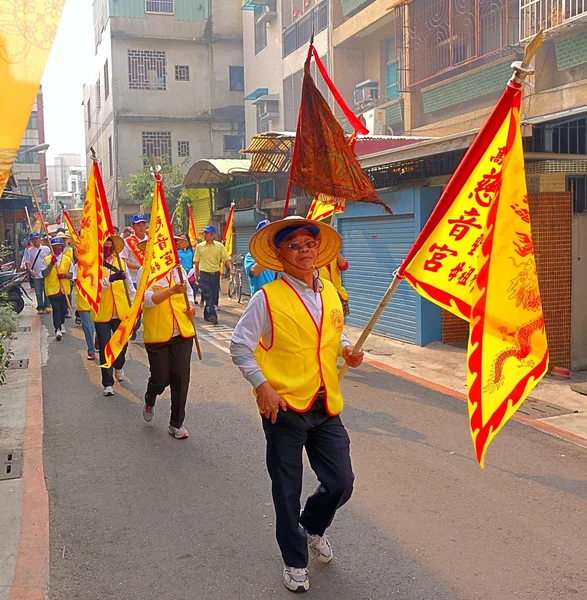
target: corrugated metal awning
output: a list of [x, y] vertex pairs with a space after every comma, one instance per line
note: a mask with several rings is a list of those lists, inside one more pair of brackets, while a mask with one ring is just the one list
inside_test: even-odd
[[187, 188], [206, 187], [215, 187], [227, 184], [231, 181], [233, 172], [244, 171], [249, 171], [251, 165], [251, 161], [247, 159], [202, 159], [193, 164], [186, 175], [183, 185]]

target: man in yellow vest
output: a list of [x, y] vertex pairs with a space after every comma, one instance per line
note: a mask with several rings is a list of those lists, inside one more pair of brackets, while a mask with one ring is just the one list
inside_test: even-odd
[[[115, 252], [119, 254], [125, 246], [123, 240], [117, 236], [110, 236], [104, 244], [104, 261], [102, 269], [102, 292], [98, 312], [91, 311], [91, 316], [95, 326], [96, 335], [98, 340], [100, 364], [104, 364], [106, 360], [105, 349], [113, 333], [117, 329], [129, 310], [130, 304], [134, 299], [135, 291], [127, 265], [121, 270], [113, 263]], [[120, 382], [124, 380], [125, 375], [123, 370], [127, 347], [126, 345], [110, 368], [101, 368], [101, 373], [104, 396], [112, 396], [115, 379]]]
[[[169, 385], [171, 393], [171, 413], [168, 432], [177, 439], [186, 439], [189, 434], [183, 425], [190, 378], [191, 357], [194, 334], [193, 318], [195, 314], [193, 289], [187, 283], [187, 272], [179, 265], [166, 277], [155, 284], [145, 292], [143, 308], [143, 336], [149, 361], [150, 371], [143, 410], [143, 418], [149, 423], [153, 418], [156, 399]], [[185, 297], [186, 292], [190, 308], [186, 308]], [[182, 284], [178, 272], [181, 268], [183, 279]]]
[[[348, 501], [352, 493], [354, 477], [351, 464], [349, 437], [340, 419], [343, 405], [337, 374], [337, 359], [341, 355], [350, 367], [359, 367], [363, 358], [362, 352], [353, 353], [349, 340], [343, 334], [344, 319], [339, 295], [330, 281], [322, 282], [314, 272], [335, 259], [341, 248], [340, 235], [325, 223], [290, 216], [260, 229], [250, 241], [250, 251], [256, 263], [267, 269], [284, 273], [281, 279], [268, 283], [252, 298], [234, 331], [230, 347], [233, 362], [253, 386], [267, 441], [267, 466], [272, 482], [272, 492], [276, 515], [276, 535], [285, 565], [283, 579], [285, 586], [293, 592], [304, 592], [309, 588], [308, 551], [321, 563], [328, 563], [333, 557], [332, 548], [325, 534], [338, 508]], [[302, 455], [304, 447], [320, 483], [300, 514], [302, 482]]]
[[64, 241], [60, 238], [54, 238], [50, 241], [53, 251], [52, 255], [44, 257], [46, 267], [42, 272], [44, 278], [45, 294], [50, 300], [52, 308], [52, 314], [56, 340], [60, 341], [65, 333], [65, 326], [64, 328], [65, 317], [68, 307], [66, 297], [70, 295], [71, 291], [71, 280], [73, 276], [71, 259], [63, 253], [64, 245]]

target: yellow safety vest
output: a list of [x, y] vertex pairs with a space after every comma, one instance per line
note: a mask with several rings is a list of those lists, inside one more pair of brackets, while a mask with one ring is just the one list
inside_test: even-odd
[[71, 261], [72, 259], [73, 261], [73, 256], [74, 252], [72, 247], [71, 246], [64, 248], [63, 254], [69, 257]]
[[[114, 308], [116, 308], [117, 319], [122, 320], [126, 315], [129, 309], [129, 303], [126, 294], [124, 281], [114, 281], [107, 287], [103, 287], [102, 290], [98, 314], [91, 310], [91, 317], [94, 322], [102, 323], [111, 321], [114, 317]], [[102, 266], [102, 278], [108, 278], [111, 273], [111, 271]]]
[[[185, 338], [190, 338], [194, 337], [194, 328], [191, 319], [185, 314], [186, 308], [185, 300], [183, 294], [175, 294], [160, 304], [153, 307], [143, 307], [143, 338], [145, 343], [161, 343], [169, 341], [173, 336], [174, 322], [178, 323], [179, 335]], [[164, 279], [157, 284], [157, 291], [162, 291], [168, 288], [175, 284]], [[173, 277], [169, 278], [173, 281]]]
[[344, 404], [339, 385], [337, 369], [337, 361], [344, 322], [341, 302], [335, 287], [329, 282], [324, 282], [324, 288], [321, 294], [322, 302], [322, 319], [318, 327], [296, 290], [283, 278], [265, 285], [262, 290], [265, 295], [272, 325], [272, 332], [269, 339], [262, 338], [255, 354], [262, 372], [272, 387], [285, 401], [289, 407], [298, 412], [304, 412], [310, 409], [320, 388], [324, 386], [326, 411], [332, 416], [342, 413]]
[[336, 288], [343, 301], [348, 301], [348, 294], [346, 290], [342, 285], [342, 275], [337, 263], [336, 257], [333, 261], [319, 270], [319, 276], [324, 281], [330, 281]]
[[81, 312], [90, 311], [90, 307], [87, 301], [80, 292], [79, 286], [76, 286], [76, 310]]
[[[45, 292], [47, 296], [53, 296], [62, 293], [66, 295], [69, 295], [71, 291], [71, 279], [59, 279], [57, 274], [68, 274], [71, 266], [71, 259], [63, 253], [59, 266], [55, 263], [48, 276], [44, 279]], [[52, 254], [44, 258], [47, 267], [51, 264]]]

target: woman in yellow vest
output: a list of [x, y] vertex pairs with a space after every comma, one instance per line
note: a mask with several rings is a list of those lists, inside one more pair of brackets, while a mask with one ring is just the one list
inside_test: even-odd
[[55, 331], [55, 337], [57, 341], [61, 340], [65, 331], [64, 323], [66, 314], [68, 307], [66, 297], [71, 293], [71, 280], [73, 276], [71, 259], [63, 253], [64, 245], [64, 241], [60, 238], [53, 238], [50, 242], [54, 253], [44, 258], [46, 266], [42, 273], [44, 278], [45, 294], [51, 302], [53, 323]]
[[348, 262], [340, 252], [331, 262], [320, 269], [320, 278], [324, 281], [330, 281], [336, 289], [339, 295], [341, 301], [344, 317], [350, 314], [348, 298], [348, 294], [342, 283], [342, 273], [350, 267]]
[[[341, 240], [337, 232], [326, 224], [297, 217], [289, 217], [260, 229], [251, 239], [250, 251], [256, 263], [267, 269], [284, 273], [281, 279], [268, 283], [252, 298], [234, 331], [230, 347], [233, 362], [253, 386], [267, 441], [267, 462], [276, 514], [277, 538], [285, 565], [283, 576], [284, 585], [291, 591], [304, 592], [309, 588], [308, 551], [320, 562], [327, 563], [333, 558], [332, 548], [325, 534], [338, 508], [348, 501], [352, 493], [354, 477], [351, 465], [348, 435], [340, 419], [343, 402], [338, 380], [337, 359], [341, 355], [349, 366], [356, 367], [362, 363], [363, 352], [354, 353], [343, 331], [344, 320], [340, 298], [334, 286], [328, 281], [321, 281], [314, 272], [335, 259], [340, 252]], [[302, 488], [302, 455], [304, 447], [320, 483], [300, 514], [300, 496]]]
[[[187, 282], [187, 273], [180, 265], [164, 278], [146, 291], [143, 306], [143, 335], [150, 366], [150, 376], [148, 381], [143, 412], [144, 419], [149, 423], [153, 418], [156, 399], [169, 385], [171, 394], [171, 413], [168, 432], [177, 439], [186, 439], [189, 434], [183, 425], [190, 378], [191, 357], [194, 334], [193, 318], [195, 314], [193, 290]], [[185, 297], [186, 292], [190, 308], [186, 308]], [[183, 279], [183, 284], [178, 274], [181, 268]], [[176, 237], [176, 242], [182, 242]]]
[[[119, 236], [110, 236], [104, 244], [104, 261], [102, 269], [102, 292], [98, 312], [91, 310], [91, 317], [94, 323], [99, 349], [100, 364], [104, 364], [106, 359], [104, 351], [112, 335], [126, 315], [134, 298], [135, 290], [127, 267], [121, 261], [122, 271], [117, 265], [115, 253], [119, 254], [124, 247], [124, 242]], [[127, 345], [125, 346], [110, 368], [101, 368], [103, 391], [104, 396], [112, 396], [115, 379], [120, 382], [124, 380], [124, 368]]]

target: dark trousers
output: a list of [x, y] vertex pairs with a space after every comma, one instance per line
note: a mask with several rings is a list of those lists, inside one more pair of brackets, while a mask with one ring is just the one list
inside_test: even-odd
[[35, 291], [37, 302], [37, 310], [42, 310], [47, 307], [51, 306], [49, 298], [45, 296], [44, 279], [42, 278], [30, 278], [31, 286]]
[[[333, 520], [336, 510], [348, 501], [353, 491], [354, 476], [351, 463], [349, 437], [339, 416], [331, 417], [326, 413], [323, 401], [316, 400], [311, 409], [303, 414], [292, 410], [280, 411], [275, 425], [267, 418], [262, 418], [267, 444], [266, 458], [269, 474], [272, 481], [272, 493], [276, 516], [276, 536], [285, 564], [292, 567], [301, 568], [308, 567], [308, 553], [306, 532], [322, 536]], [[319, 481], [316, 491], [307, 499], [303, 512], [300, 517], [303, 467], [302, 456], [304, 446], [311, 466]]]
[[68, 309], [67, 303], [66, 296], [60, 293], [49, 297], [52, 309], [52, 314], [53, 324], [56, 332], [64, 324], [65, 320], [65, 315]]
[[[113, 333], [117, 329], [121, 322], [119, 319], [113, 319], [107, 322], [94, 322], [96, 335], [98, 339], [99, 349], [100, 364], [106, 363], [105, 349]], [[125, 359], [127, 348], [126, 344], [110, 368], [101, 368], [102, 383], [103, 387], [109, 387], [114, 385], [114, 381], [113, 369], [117, 370], [122, 369], [125, 363]]]
[[200, 272], [200, 276], [199, 283], [203, 299], [205, 304], [204, 309], [204, 318], [207, 319], [211, 317], [217, 317], [216, 309], [215, 306], [218, 301], [220, 281], [218, 273], [214, 273]]
[[148, 381], [145, 402], [150, 406], [154, 406], [157, 396], [163, 393], [166, 387], [170, 385], [171, 397], [171, 410], [170, 425], [177, 428], [181, 427], [185, 418], [185, 409], [190, 379], [191, 357], [193, 343], [193, 337], [187, 338], [177, 335], [167, 342], [161, 343], [146, 343], [145, 347], [148, 355], [150, 370], [150, 376]]

